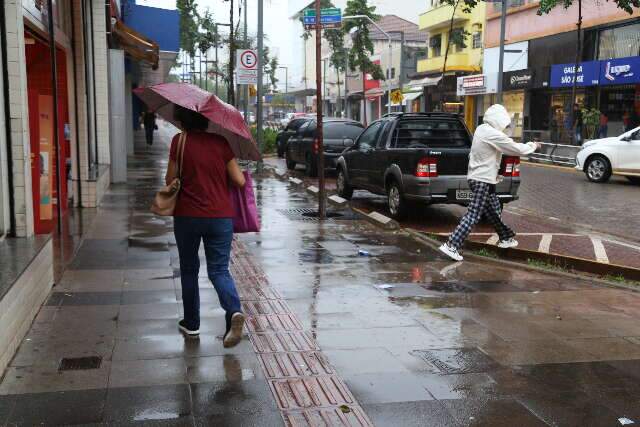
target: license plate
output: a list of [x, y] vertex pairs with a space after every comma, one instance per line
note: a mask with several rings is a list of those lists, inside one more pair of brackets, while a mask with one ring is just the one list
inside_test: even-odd
[[473, 196], [473, 192], [470, 190], [456, 190], [456, 200], [465, 201], [469, 201], [471, 200]]

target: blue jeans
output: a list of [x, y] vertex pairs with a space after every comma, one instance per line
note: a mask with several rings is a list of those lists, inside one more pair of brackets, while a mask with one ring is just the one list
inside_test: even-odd
[[213, 284], [222, 307], [226, 312], [227, 321], [233, 313], [241, 311], [240, 300], [232, 277], [228, 269], [233, 235], [233, 224], [231, 219], [222, 218], [174, 217], [174, 231], [179, 254], [180, 264], [182, 293], [184, 312], [184, 318], [188, 328], [195, 330], [200, 328], [200, 309], [198, 277], [200, 266], [199, 252], [200, 242], [204, 241], [205, 252], [208, 276]]

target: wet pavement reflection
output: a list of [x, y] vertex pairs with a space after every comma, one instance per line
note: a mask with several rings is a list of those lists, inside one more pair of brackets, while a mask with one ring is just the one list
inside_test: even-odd
[[[236, 349], [223, 349], [224, 316], [204, 269], [200, 272], [201, 338], [185, 339], [175, 327], [182, 311], [178, 259], [171, 219], [154, 217], [148, 210], [150, 197], [161, 183], [171, 128], [161, 126], [159, 142], [150, 149], [141, 145], [130, 160], [129, 185], [114, 187], [103, 201], [77, 253], [37, 317], [0, 384], [0, 425], [123, 424], [149, 422], [165, 425], [281, 426], [286, 425], [352, 425], [364, 420], [378, 426], [615, 426], [623, 416], [640, 424], [640, 296], [634, 291], [602, 286], [584, 279], [528, 271], [490, 262], [452, 263], [403, 233], [382, 231], [342, 210], [342, 217], [322, 222], [300, 214], [315, 208], [314, 197], [268, 173], [255, 177], [257, 199], [263, 226], [262, 233], [237, 236], [232, 267], [248, 319], [245, 339]], [[61, 359], [101, 357], [99, 368], [82, 370], [59, 370]]]

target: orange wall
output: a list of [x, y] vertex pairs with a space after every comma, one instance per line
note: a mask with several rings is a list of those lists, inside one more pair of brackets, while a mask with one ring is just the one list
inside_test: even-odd
[[[507, 15], [506, 42], [511, 43], [533, 39], [569, 31], [575, 31], [578, 13], [577, 1], [567, 10], [559, 6], [547, 15], [537, 16], [537, 4], [528, 4]], [[630, 15], [616, 7], [616, 4], [612, 1], [583, 0], [583, 28], [626, 20], [636, 17], [640, 17], [640, 11], [636, 10], [634, 15]], [[499, 45], [500, 21], [500, 15], [493, 12], [487, 15], [487, 27], [485, 33], [485, 47], [494, 47]]]

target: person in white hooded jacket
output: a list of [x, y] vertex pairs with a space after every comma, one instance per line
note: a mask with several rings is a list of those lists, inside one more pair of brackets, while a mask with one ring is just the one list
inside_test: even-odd
[[467, 179], [473, 195], [466, 213], [446, 243], [441, 246], [440, 250], [449, 257], [457, 261], [464, 260], [459, 251], [472, 229], [481, 219], [484, 214], [494, 227], [499, 237], [498, 246], [504, 248], [515, 247], [519, 243], [514, 239], [515, 232], [505, 225], [501, 218], [501, 205], [495, 191], [496, 184], [500, 181], [499, 171], [503, 154], [511, 156], [521, 156], [535, 152], [539, 147], [539, 143], [529, 142], [525, 144], [517, 143], [511, 138], [505, 134], [505, 130], [511, 126], [511, 119], [505, 107], [499, 104], [488, 107], [483, 119], [484, 123], [479, 126], [474, 135], [470, 154]]

